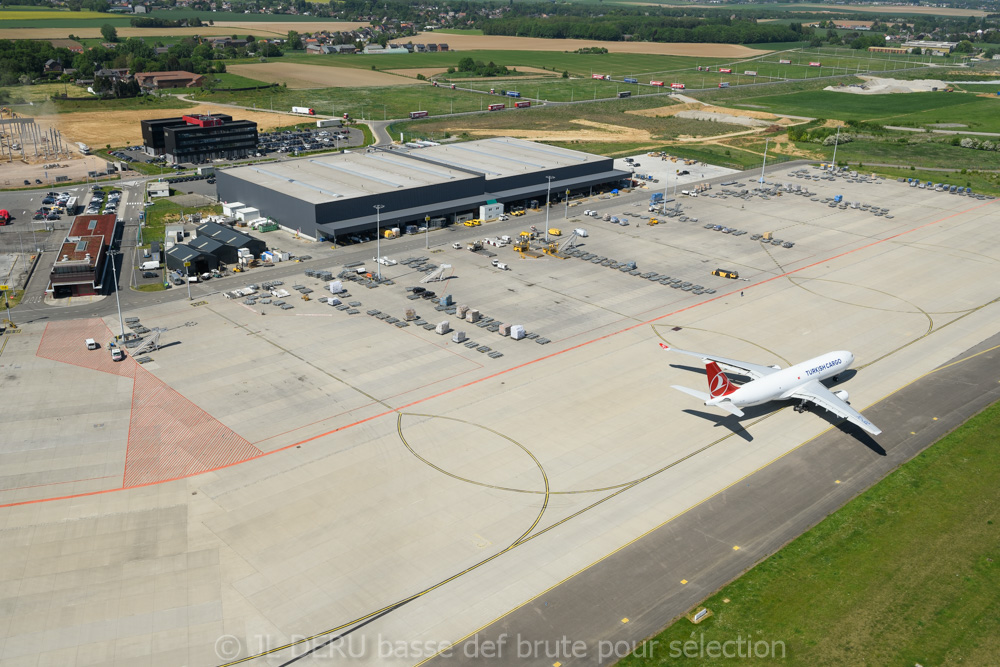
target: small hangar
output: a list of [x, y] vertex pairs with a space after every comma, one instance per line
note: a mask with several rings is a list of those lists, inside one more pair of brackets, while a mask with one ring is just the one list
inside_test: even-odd
[[476, 217], [479, 206], [492, 199], [507, 206], [530, 205], [533, 200], [543, 203], [549, 187], [551, 202], [562, 201], [567, 191], [578, 195], [617, 187], [629, 178], [631, 173], [614, 169], [612, 158], [506, 137], [404, 150], [369, 149], [364, 152], [331, 154], [267, 164], [235, 167], [217, 172], [217, 192], [222, 201], [240, 201], [259, 210], [261, 214], [306, 237], [325, 240], [375, 227], [378, 218], [383, 228], [422, 225], [430, 218], [432, 227]]

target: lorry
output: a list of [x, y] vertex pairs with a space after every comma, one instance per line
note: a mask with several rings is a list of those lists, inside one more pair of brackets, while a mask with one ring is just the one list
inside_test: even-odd
[[491, 261], [491, 265], [501, 270], [509, 270], [508, 264], [495, 259]]
[[155, 270], [160, 268], [160, 264], [158, 260], [152, 260], [148, 261], [141, 262], [140, 269], [146, 271]]
[[585, 229], [581, 228], [575, 228], [574, 233], [579, 237], [588, 237], [588, 233]]
[[725, 278], [734, 279], [738, 279], [739, 275], [737, 271], [729, 270], [718, 268], [712, 272], [712, 276], [713, 275]]
[[650, 206], [652, 206], [661, 203], [663, 199], [663, 193], [659, 192], [651, 193], [650, 200]]

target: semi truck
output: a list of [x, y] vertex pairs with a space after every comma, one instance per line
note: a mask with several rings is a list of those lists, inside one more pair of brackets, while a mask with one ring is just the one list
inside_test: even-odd
[[291, 112], [297, 114], [311, 115], [315, 115], [314, 109], [306, 107], [293, 106], [291, 109]]
[[638, 79], [633, 77], [625, 77], [623, 80], [624, 83], [636, 84], [638, 83]]
[[428, 116], [428, 111], [411, 111], [410, 114], [410, 118], [413, 119], [419, 118], [423, 118]]

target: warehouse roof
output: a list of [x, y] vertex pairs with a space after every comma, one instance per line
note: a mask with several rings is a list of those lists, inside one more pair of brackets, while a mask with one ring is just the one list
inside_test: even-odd
[[544, 183], [544, 171], [601, 162], [610, 162], [609, 158], [508, 137], [502, 137], [445, 145], [432, 146], [408, 151], [402, 150], [331, 154], [259, 165], [252, 165], [227, 169], [224, 173], [314, 204], [343, 200], [356, 197], [400, 191], [416, 187], [460, 182], [468, 179], [485, 178], [488, 184], [491, 179], [538, 173], [540, 181]]
[[402, 152], [378, 152], [369, 153], [349, 153], [331, 154], [259, 165], [253, 165], [224, 170], [226, 174], [251, 181], [259, 187], [275, 190], [314, 204], [395, 191], [422, 186], [442, 184], [477, 177], [477, 175], [457, 169], [421, 163], [407, 158]]
[[166, 251], [166, 255], [175, 259], [181, 262], [195, 262], [200, 256], [205, 256], [208, 254], [184, 244], [177, 243]]
[[219, 249], [223, 247], [224, 243], [207, 236], [199, 236], [194, 239], [190, 240], [187, 245], [200, 251], [214, 254]]
[[411, 155], [439, 164], [484, 174], [487, 180], [597, 162], [609, 161], [609, 158], [509, 137], [499, 137], [468, 142], [434, 146], [415, 150]]
[[237, 247], [244, 247], [255, 240], [252, 237], [225, 226], [214, 223], [204, 223], [197, 228], [197, 233], [199, 237], [208, 237], [224, 244]]

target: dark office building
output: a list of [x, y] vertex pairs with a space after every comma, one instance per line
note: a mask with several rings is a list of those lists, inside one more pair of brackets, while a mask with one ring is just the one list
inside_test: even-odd
[[196, 163], [219, 159], [240, 159], [253, 155], [257, 147], [257, 125], [254, 121], [238, 120], [234, 121], [231, 116], [222, 113], [140, 121], [145, 151], [151, 155], [164, 155], [171, 163]]

